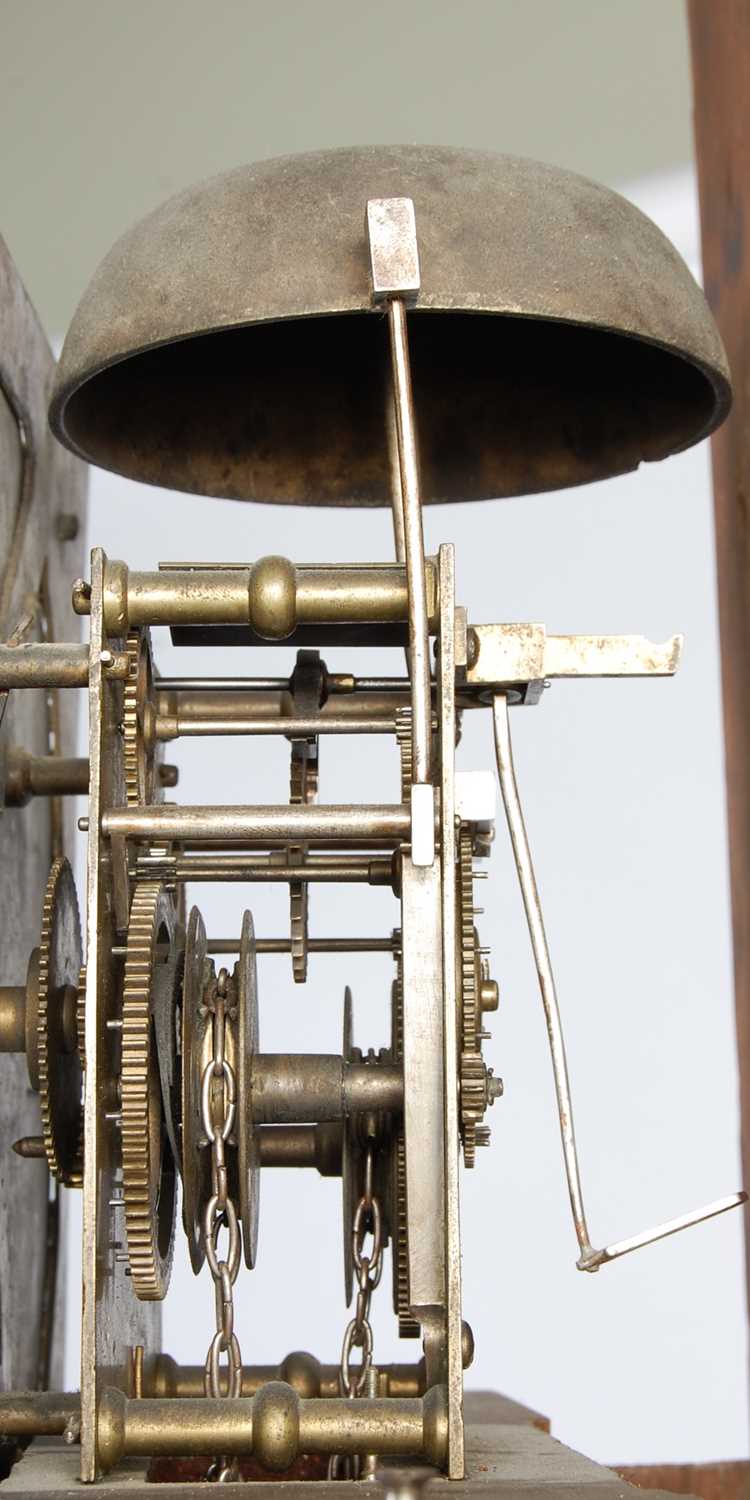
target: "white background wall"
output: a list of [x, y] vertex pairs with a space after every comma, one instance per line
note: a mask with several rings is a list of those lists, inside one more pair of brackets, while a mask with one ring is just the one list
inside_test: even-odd
[[[740, 1186], [714, 566], [707, 448], [604, 485], [539, 498], [439, 508], [426, 514], [426, 546], [456, 541], [459, 597], [475, 620], [543, 620], [552, 631], [643, 632], [660, 641], [677, 629], [686, 632], [684, 665], [675, 681], [556, 684], [538, 708], [513, 711], [516, 757], [565, 1018], [591, 1226], [598, 1243], [621, 1238]], [[551, 1415], [555, 1434], [601, 1460], [696, 1460], [747, 1452], [746, 1338], [740, 1215], [729, 1216], [586, 1277], [576, 1271], [542, 1013], [505, 831], [500, 817], [490, 879], [476, 889], [503, 999], [487, 1051], [507, 1090], [492, 1114], [493, 1145], [462, 1180], [465, 1308], [478, 1342], [469, 1384], [499, 1389]], [[379, 559], [393, 555], [386, 513], [289, 511], [166, 495], [94, 472], [90, 539], [138, 568], [171, 558], [252, 558], [278, 550], [299, 561]], [[266, 1172], [263, 1179], [259, 1266], [237, 1283], [238, 1329], [245, 1361], [273, 1361], [295, 1346], [335, 1359], [344, 1325], [339, 1184], [304, 1173]], [[339, 1047], [344, 983], [354, 985], [357, 1043], [385, 1044], [391, 960], [313, 957], [306, 989], [293, 985], [288, 958], [260, 958], [261, 1039], [264, 1050], [334, 1050]], [[287, 754], [277, 741], [181, 742], [181, 802], [285, 800]], [[390, 800], [397, 786], [396, 753], [387, 741], [333, 738], [323, 745], [321, 800]], [[211, 1330], [213, 1299], [207, 1272], [195, 1281], [180, 1241], [164, 1317], [165, 1346], [179, 1361], [202, 1361]], [[356, 888], [312, 891], [313, 934], [386, 934], [398, 919], [389, 894]], [[695, 265], [697, 238], [693, 182], [686, 171], [646, 180], [632, 192]], [[290, 651], [186, 654], [156, 635], [162, 672], [288, 671]], [[238, 933], [244, 893], [231, 886], [196, 890], [211, 935]], [[281, 888], [248, 892], [260, 937], [287, 932], [286, 896]], [[467, 717], [458, 765], [480, 769], [493, 764], [489, 718]], [[397, 1345], [386, 1283], [375, 1299], [376, 1359], [412, 1356], [414, 1345]], [[69, 1385], [77, 1382], [78, 1271], [71, 1235]], [[393, 653], [368, 653], [359, 670], [396, 670]], [[330, 668], [351, 668], [354, 658], [341, 651], [327, 655]]]

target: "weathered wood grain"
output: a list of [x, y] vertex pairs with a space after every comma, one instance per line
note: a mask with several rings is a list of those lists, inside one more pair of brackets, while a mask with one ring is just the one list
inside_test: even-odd
[[[750, 242], [750, 0], [688, 0], [695, 100], [694, 117], [700, 199], [705, 290], [727, 349], [735, 392], [733, 412], [712, 440], [716, 548], [721, 644], [738, 1054], [739, 1058], [743, 1176], [750, 1182]], [[746, 1235], [747, 1278], [750, 1290], [750, 1243]]]
[[[27, 638], [39, 640], [44, 618], [57, 639], [78, 639], [80, 624], [70, 607], [70, 581], [82, 571], [86, 469], [52, 438], [45, 416], [55, 362], [7, 249], [0, 238], [0, 639], [5, 641], [34, 600], [44, 597], [43, 610]], [[0, 1388], [34, 1387], [40, 1379], [40, 1333], [48, 1210], [48, 1173], [43, 1162], [22, 1160], [12, 1152], [12, 1143], [19, 1135], [39, 1133], [39, 1103], [29, 1087], [25, 1056], [0, 1055]], [[41, 798], [20, 809], [0, 810], [0, 984], [23, 983], [31, 947], [38, 943], [43, 895], [53, 852], [61, 842], [70, 853], [74, 811]], [[48, 752], [55, 713], [59, 709], [58, 751], [73, 754], [79, 694], [61, 692], [51, 710], [45, 694], [36, 690], [11, 695], [0, 731], [0, 755], [11, 742], [43, 755]], [[62, 1297], [57, 1295], [50, 1380], [58, 1385], [62, 1378]], [[77, 518], [78, 535], [65, 542], [58, 540], [57, 516], [61, 512]]]

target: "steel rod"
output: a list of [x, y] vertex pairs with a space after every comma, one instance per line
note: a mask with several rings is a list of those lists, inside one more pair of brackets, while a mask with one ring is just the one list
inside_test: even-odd
[[[395, 937], [385, 938], [346, 938], [308, 939], [308, 953], [360, 953], [381, 952], [393, 954], [398, 952], [398, 941]], [[291, 941], [288, 937], [256, 940], [256, 954], [261, 955], [282, 955], [291, 953]], [[240, 938], [219, 938], [207, 940], [207, 954], [225, 954], [238, 953], [240, 949]], [[114, 945], [111, 951], [114, 957], [124, 957], [127, 952], [126, 945]]]
[[493, 699], [494, 736], [499, 780], [541, 993], [549, 1040], [566, 1177], [576, 1235], [582, 1257], [593, 1253], [586, 1220], [577, 1154], [571, 1094], [562, 1023], [540, 901], [514, 768], [507, 699], [505, 695], [495, 695]]
[[386, 420], [387, 440], [391, 486], [392, 519], [395, 551], [397, 560], [401, 563], [405, 563], [406, 557], [404, 527], [404, 512], [401, 479], [401, 472], [392, 369], [390, 369], [386, 382]]
[[395, 719], [367, 717], [360, 719], [354, 716], [345, 717], [320, 714], [310, 718], [284, 717], [269, 718], [251, 717], [224, 717], [185, 719], [177, 717], [177, 722], [169, 715], [156, 716], [155, 733], [158, 741], [169, 741], [179, 738], [204, 736], [257, 735], [273, 735], [302, 738], [328, 734], [346, 735], [367, 734], [396, 734]]
[[[237, 692], [275, 692], [282, 693], [290, 691], [289, 679], [285, 677], [159, 677], [156, 684], [159, 691], [178, 692], [209, 691], [231, 694]], [[410, 685], [407, 677], [351, 677], [347, 674], [328, 674], [327, 681], [328, 692], [337, 696], [344, 694], [349, 695], [364, 692], [381, 692], [409, 694]]]
[[555, 1085], [566, 1178], [579, 1250], [578, 1270], [593, 1272], [624, 1255], [744, 1204], [747, 1200], [747, 1192], [736, 1193], [612, 1245], [597, 1249], [592, 1246], [586, 1221], [576, 1144], [571, 1095], [561, 1018], [541, 907], [514, 769], [507, 697], [501, 694], [493, 696], [493, 716], [498, 773], [537, 972], [547, 1027]]
[[250, 807], [208, 806], [138, 805], [116, 808], [102, 814], [102, 832], [106, 835], [120, 835], [150, 840], [202, 841], [206, 839], [221, 839], [252, 844], [309, 842], [321, 838], [338, 843], [365, 838], [379, 839], [386, 843], [397, 843], [410, 838], [410, 811], [406, 805], [354, 806], [345, 804], [320, 806], [272, 805]]
[[417, 443], [409, 357], [406, 308], [402, 298], [392, 297], [387, 302], [391, 349], [395, 421], [399, 462], [405, 561], [409, 608], [409, 646], [411, 677], [413, 747], [412, 752], [413, 780], [418, 784], [430, 782], [432, 745], [431, 720], [431, 679], [429, 653], [429, 628]]
[[371, 859], [360, 857], [333, 859], [326, 862], [313, 860], [297, 865], [274, 861], [271, 856], [237, 857], [219, 854], [206, 859], [180, 856], [163, 859], [141, 858], [137, 860], [136, 871], [138, 878], [152, 878], [155, 872], [166, 880], [181, 883], [197, 882], [210, 883], [288, 883], [294, 881], [305, 883], [357, 883], [385, 886], [394, 883], [391, 859]]
[[[360, 854], [376, 855], [384, 852], [384, 840], [380, 838], [358, 839], [348, 839], [335, 845], [336, 855], [331, 854], [332, 844], [330, 839], [318, 839], [305, 841], [309, 857], [313, 863], [333, 857], [347, 858]], [[207, 839], [181, 841], [181, 853], [204, 856], [210, 853], [225, 853], [230, 843], [234, 858], [246, 852], [252, 861], [262, 856], [259, 852], [264, 845], [257, 840], [251, 842], [243, 839], [234, 840], [206, 838]], [[266, 857], [271, 853], [277, 862], [282, 862], [282, 850], [270, 841], [266, 841], [265, 847]], [[393, 848], [390, 841], [386, 847]]]
[[163, 733], [173, 733], [181, 733], [192, 721], [219, 720], [267, 720], [271, 723], [294, 720], [289, 732], [293, 734], [304, 717], [315, 721], [313, 733], [319, 721], [361, 720], [367, 719], [392, 721], [400, 706], [409, 702], [408, 682], [398, 695], [392, 692], [352, 691], [328, 697], [319, 708], [304, 715], [295, 713], [293, 696], [287, 686], [280, 691], [242, 690], [227, 692], [203, 687], [191, 690], [168, 691], [158, 682], [156, 697], [157, 718], [163, 721]]
[[[392, 937], [385, 938], [344, 938], [308, 939], [307, 946], [309, 953], [344, 953], [348, 954], [378, 952], [393, 953], [398, 951], [397, 941]], [[291, 940], [287, 938], [256, 940], [256, 952], [260, 955], [278, 955], [291, 953]], [[219, 954], [239, 952], [240, 948], [239, 939], [219, 939], [207, 940], [207, 950], [208, 954]]]

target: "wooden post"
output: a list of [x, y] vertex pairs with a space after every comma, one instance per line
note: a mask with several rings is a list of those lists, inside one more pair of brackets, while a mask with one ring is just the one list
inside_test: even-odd
[[[694, 83], [694, 123], [700, 199], [705, 290], [726, 346], [734, 387], [734, 410], [712, 440], [717, 567], [721, 643], [734, 954], [737, 1040], [739, 1059], [743, 1177], [750, 1183], [750, 239], [750, 146], [750, 0], [687, 0]], [[750, 1301], [750, 1245], [746, 1237], [747, 1286]]]

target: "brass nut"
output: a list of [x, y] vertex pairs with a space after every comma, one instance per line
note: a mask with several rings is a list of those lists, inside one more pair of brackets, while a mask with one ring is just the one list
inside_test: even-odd
[[480, 986], [480, 1007], [483, 1012], [492, 1012], [497, 1011], [499, 1004], [499, 987], [497, 981], [490, 979], [482, 979]]
[[295, 1391], [283, 1381], [272, 1381], [263, 1385], [253, 1400], [252, 1413], [252, 1435], [253, 1453], [264, 1468], [281, 1473], [291, 1467], [299, 1451], [300, 1400]]
[[296, 603], [297, 591], [295, 566], [287, 559], [272, 555], [259, 560], [250, 570], [249, 583], [249, 621], [254, 631], [263, 638], [271, 640], [285, 639], [293, 633], [296, 627]]

